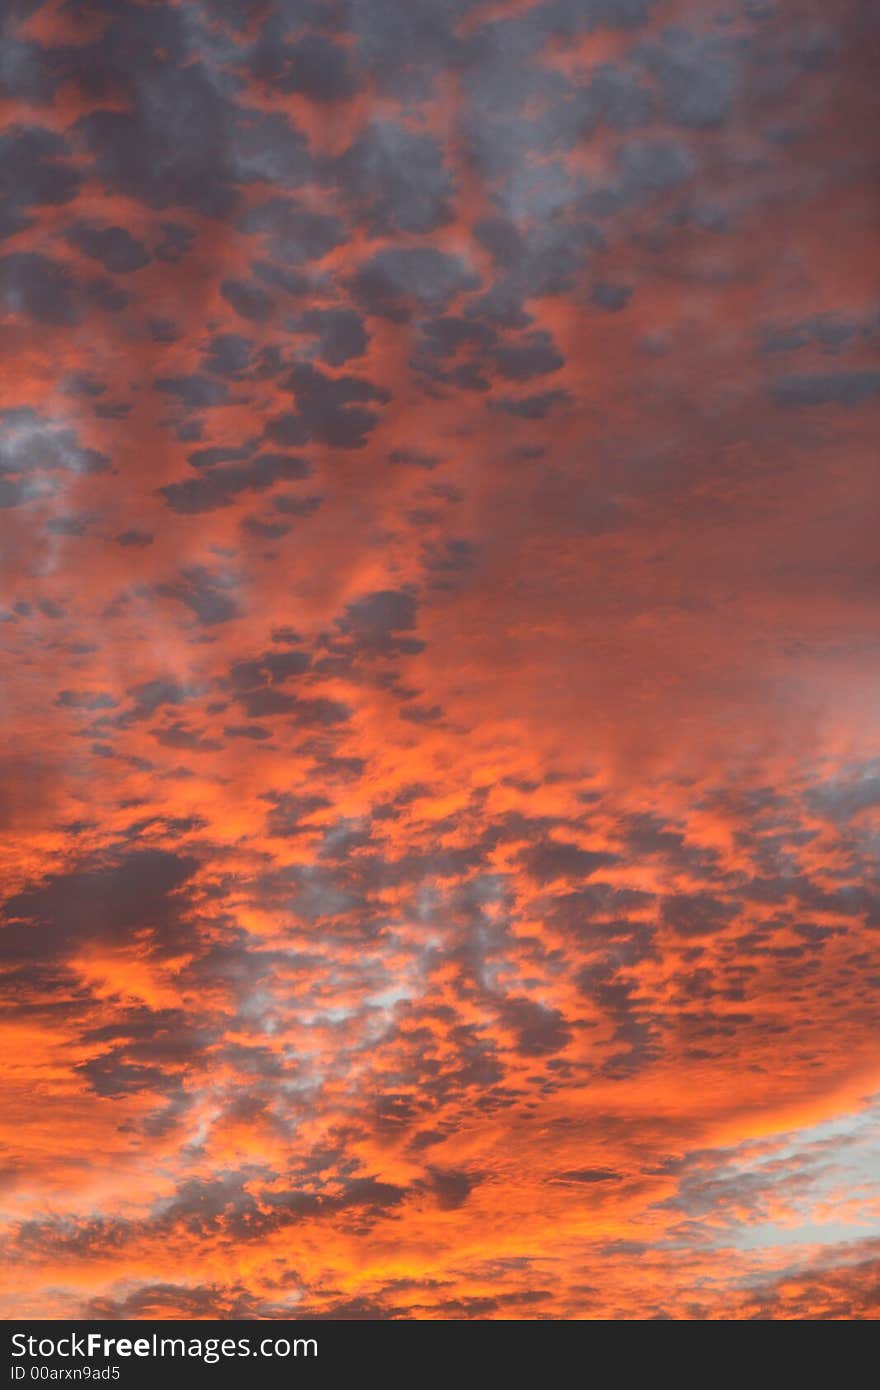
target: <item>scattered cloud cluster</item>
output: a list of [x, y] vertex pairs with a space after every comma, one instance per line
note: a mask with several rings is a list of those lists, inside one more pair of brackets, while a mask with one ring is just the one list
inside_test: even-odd
[[14, 0], [1, 23], [0, 290], [5, 367], [0, 384], [0, 631], [5, 649], [0, 970], [4, 984], [2, 1250], [17, 1274], [6, 1317], [869, 1318], [879, 1311], [877, 984], [880, 977], [880, 818], [875, 444], [880, 406], [880, 285], [876, 273], [876, 18], [855, 0], [738, 0], [717, 9], [681, 0], [264, 0]]

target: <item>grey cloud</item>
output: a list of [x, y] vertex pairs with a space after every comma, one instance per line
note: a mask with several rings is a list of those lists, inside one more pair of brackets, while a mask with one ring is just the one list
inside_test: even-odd
[[176, 397], [187, 411], [214, 407], [224, 404], [228, 398], [228, 392], [225, 384], [214, 379], [197, 373], [155, 379], [153, 384], [155, 390]]
[[115, 539], [117, 543], [125, 547], [133, 547], [142, 548], [151, 545], [154, 538], [152, 534], [137, 528], [132, 528], [118, 534]]
[[232, 591], [236, 586], [231, 579], [213, 573], [203, 566], [195, 565], [181, 570], [177, 580], [157, 586], [157, 592], [162, 596], [178, 600], [186, 605], [203, 625], [210, 626], [228, 621], [240, 613]]
[[368, 340], [361, 317], [350, 309], [314, 309], [306, 312], [296, 326], [308, 333], [316, 335], [319, 341], [318, 354], [322, 360], [332, 366], [338, 366], [353, 358], [363, 355], [368, 345]]
[[591, 287], [590, 296], [591, 300], [598, 308], [611, 312], [617, 312], [625, 308], [632, 294], [631, 288], [623, 285], [612, 284], [607, 282], [597, 282]]
[[337, 626], [344, 635], [353, 639], [360, 649], [370, 652], [410, 651], [419, 650], [422, 644], [410, 638], [401, 638], [398, 634], [411, 632], [416, 627], [417, 603], [414, 595], [403, 590], [380, 590], [348, 604], [342, 617], [337, 620]]
[[643, 46], [638, 55], [657, 80], [664, 110], [671, 121], [682, 126], [705, 128], [720, 125], [731, 112], [740, 82], [739, 56], [743, 46], [740, 41], [702, 35], [677, 27], [665, 30], [658, 42]]
[[197, 477], [166, 485], [159, 490], [173, 511], [184, 514], [203, 513], [230, 505], [244, 491], [265, 491], [277, 482], [304, 479], [311, 471], [306, 461], [295, 456], [275, 453], [262, 453], [249, 462], [213, 467]]
[[41, 322], [53, 325], [70, 325], [79, 322], [82, 314], [75, 297], [75, 285], [67, 266], [40, 253], [20, 251], [8, 254], [0, 259], [0, 298], [9, 312], [25, 314]]
[[711, 935], [721, 931], [736, 917], [741, 909], [740, 902], [728, 902], [707, 892], [669, 894], [661, 899], [661, 913], [663, 921], [680, 935], [688, 937]]
[[442, 310], [458, 292], [478, 288], [479, 279], [460, 258], [440, 251], [432, 247], [410, 247], [406, 248], [389, 248], [377, 253], [361, 267], [353, 279], [352, 288], [357, 299], [368, 311], [396, 322], [405, 322], [419, 305], [433, 310]]
[[503, 397], [491, 402], [493, 408], [499, 409], [509, 414], [530, 420], [540, 420], [545, 418], [554, 406], [568, 403], [570, 399], [568, 393], [562, 390], [554, 390], [518, 398]]
[[68, 142], [59, 134], [39, 126], [13, 126], [0, 137], [0, 238], [11, 236], [30, 225], [33, 220], [31, 210], [36, 207], [64, 205], [74, 199], [80, 183], [80, 176], [76, 169], [66, 161], [71, 152]]
[[[185, 205], [210, 216], [226, 216], [240, 200], [240, 184], [265, 179], [296, 185], [307, 177], [311, 169], [306, 142], [282, 113], [245, 110], [230, 99], [230, 82], [221, 83], [205, 63], [197, 60], [178, 68], [169, 62], [142, 61], [142, 53], [153, 53], [162, 40], [154, 22], [153, 31], [139, 34], [141, 66], [131, 84], [132, 109], [98, 109], [80, 118], [75, 127], [93, 155], [95, 173], [106, 187], [128, 194], [156, 209]], [[112, 68], [114, 43], [124, 42], [123, 72], [131, 60], [132, 35], [124, 31], [146, 20], [128, 10], [120, 15], [97, 46], [100, 60]], [[178, 57], [181, 47], [190, 43], [182, 18], [166, 10], [161, 19], [169, 27], [168, 48]]]
[[250, 364], [254, 348], [254, 341], [233, 333], [226, 333], [213, 336], [207, 343], [202, 360], [204, 370], [220, 376], [235, 378], [241, 376], [247, 369]]
[[336, 163], [334, 172], [345, 195], [373, 233], [383, 235], [399, 232], [422, 233], [434, 230], [451, 219], [452, 180], [445, 167], [441, 147], [429, 136], [412, 132], [403, 126], [385, 120], [372, 123]]
[[105, 270], [114, 273], [129, 273], [142, 268], [150, 262], [150, 256], [145, 246], [122, 227], [116, 226], [101, 227], [86, 223], [77, 223], [65, 232], [65, 240], [84, 255], [101, 263]]
[[870, 763], [859, 769], [837, 779], [819, 784], [808, 791], [807, 802], [810, 809], [831, 820], [847, 820], [864, 810], [880, 805], [880, 763]]
[[274, 302], [268, 291], [252, 281], [228, 280], [221, 283], [221, 294], [241, 317], [253, 322], [261, 323], [266, 321], [274, 312]]
[[114, 696], [107, 692], [64, 689], [59, 692], [56, 702], [60, 707], [76, 710], [87, 711], [96, 711], [102, 709], [114, 708], [118, 703]]
[[4, 432], [0, 445], [0, 473], [24, 473], [40, 470], [64, 470], [79, 473], [103, 472], [109, 464], [106, 456], [99, 452], [82, 446], [73, 430], [30, 408], [23, 406], [0, 411]]
[[779, 379], [773, 383], [773, 393], [777, 403], [785, 407], [806, 407], [832, 404], [853, 407], [880, 396], [880, 371], [867, 369], [814, 374], [794, 375]]
[[282, 264], [296, 266], [304, 262], [322, 257], [345, 241], [346, 234], [344, 226], [336, 216], [305, 207], [293, 199], [276, 196], [254, 206], [242, 217], [240, 225], [247, 234], [263, 234], [272, 252]]
[[275, 91], [297, 93], [321, 104], [349, 99], [357, 90], [356, 78], [352, 72], [346, 48], [319, 35], [307, 34], [293, 42], [286, 41], [286, 28], [283, 16], [270, 15], [263, 27], [250, 64], [254, 76]]
[[[374, 403], [385, 404], [390, 400], [390, 394], [369, 381], [351, 376], [331, 377], [310, 364], [300, 363], [295, 366], [284, 382], [284, 387], [296, 395], [298, 414], [292, 422], [285, 416], [273, 427], [283, 432], [287, 421], [300, 427], [308, 438], [332, 447], [359, 448], [364, 445], [368, 434], [378, 421], [378, 413], [366, 407]], [[270, 436], [275, 437], [270, 424]]]
[[563, 877], [587, 878], [599, 869], [617, 862], [617, 856], [606, 852], [585, 850], [574, 844], [547, 839], [522, 852], [520, 860], [526, 872], [540, 883], [547, 883]]
[[550, 334], [543, 330], [530, 333], [519, 343], [499, 348], [494, 355], [501, 375], [507, 379], [520, 381], [555, 372], [564, 365], [564, 360], [558, 351]]
[[524, 1056], [535, 1057], [543, 1056], [557, 1052], [564, 1048], [571, 1038], [571, 1032], [562, 1014], [557, 1010], [523, 997], [506, 999], [500, 1010], [503, 1023], [515, 1031], [518, 1051]]
[[188, 935], [177, 893], [193, 875], [196, 865], [192, 858], [161, 850], [132, 850], [115, 861], [78, 868], [49, 878], [43, 885], [15, 894], [3, 903], [4, 926], [0, 932], [0, 956], [8, 960], [49, 959], [78, 952], [87, 941], [121, 944], [132, 939], [132, 933], [149, 931], [156, 946], [165, 947]]

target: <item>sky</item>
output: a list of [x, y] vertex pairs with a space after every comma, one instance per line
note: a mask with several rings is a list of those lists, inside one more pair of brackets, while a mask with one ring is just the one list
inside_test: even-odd
[[880, 755], [877, 514], [880, 342], [878, 14], [855, 0], [10, 0], [6, 0], [0, 48], [0, 474], [2, 1141], [0, 1204], [5, 1318], [865, 1319], [880, 1311]]

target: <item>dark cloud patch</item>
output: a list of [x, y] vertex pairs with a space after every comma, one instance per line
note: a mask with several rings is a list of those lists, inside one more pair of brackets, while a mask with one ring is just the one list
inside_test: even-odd
[[671, 140], [645, 137], [626, 141], [619, 147], [616, 158], [616, 181], [604, 185], [594, 184], [580, 199], [583, 211], [588, 215], [604, 218], [640, 208], [654, 199], [688, 181], [697, 169], [695, 157], [687, 146]]
[[431, 357], [445, 359], [464, 349], [473, 349], [483, 353], [494, 350], [498, 340], [497, 332], [492, 326], [477, 320], [454, 316], [444, 316], [423, 322], [420, 326], [419, 351]]
[[647, 856], [660, 855], [678, 871], [693, 874], [711, 874], [718, 868], [718, 853], [699, 844], [689, 843], [685, 834], [679, 830], [671, 828], [661, 819], [647, 812], [632, 814], [621, 821], [621, 829], [629, 854], [639, 860]]
[[126, 402], [103, 402], [93, 405], [93, 414], [98, 418], [104, 420], [122, 420], [131, 412], [131, 404]]
[[271, 316], [274, 310], [274, 302], [270, 293], [254, 281], [226, 280], [221, 284], [221, 293], [223, 297], [241, 317], [256, 323], [266, 322]]
[[224, 445], [210, 446], [190, 452], [187, 456], [187, 461], [191, 467], [199, 470], [212, 468], [221, 463], [246, 461], [250, 457], [252, 450], [248, 444], [240, 446]]
[[305, 497], [299, 497], [288, 494], [280, 494], [272, 498], [272, 506], [284, 516], [303, 517], [309, 516], [319, 509], [324, 499], [316, 494]]
[[425, 233], [435, 230], [451, 220], [453, 186], [439, 144], [428, 135], [414, 133], [402, 125], [386, 121], [372, 123], [336, 163], [334, 173], [346, 197], [374, 235], [390, 235], [396, 233]]
[[237, 1239], [254, 1239], [309, 1218], [333, 1217], [347, 1213], [374, 1221], [399, 1206], [407, 1197], [407, 1189], [369, 1175], [349, 1177], [340, 1183], [322, 1188], [295, 1186], [280, 1189], [261, 1186], [261, 1179], [275, 1175], [255, 1169], [245, 1169], [208, 1178], [192, 1177], [181, 1182], [173, 1198], [156, 1207], [154, 1219], [162, 1230], [183, 1230], [202, 1236], [219, 1231]]
[[456, 1210], [464, 1205], [479, 1180], [476, 1176], [460, 1170], [429, 1167], [428, 1172], [431, 1186], [441, 1210]]
[[228, 506], [242, 493], [248, 491], [260, 492], [269, 489], [277, 482], [304, 479], [311, 471], [307, 462], [295, 456], [269, 452], [258, 455], [246, 463], [236, 463], [208, 468], [201, 476], [166, 485], [159, 491], [173, 511], [184, 514], [194, 514], [207, 512]]
[[213, 336], [207, 343], [202, 360], [204, 370], [223, 377], [239, 378], [246, 372], [251, 362], [254, 346], [253, 341], [233, 333], [225, 333]]
[[411, 723], [425, 725], [436, 723], [443, 717], [443, 709], [440, 705], [427, 706], [416, 704], [404, 706], [400, 710], [400, 718]]
[[235, 738], [244, 738], [256, 742], [267, 741], [271, 736], [271, 731], [264, 726], [257, 724], [247, 724], [245, 725], [233, 725], [225, 726], [223, 732], [226, 737]]
[[880, 320], [875, 312], [864, 316], [829, 313], [785, 323], [777, 323], [762, 328], [759, 335], [760, 352], [768, 355], [787, 354], [800, 351], [809, 345], [826, 355], [836, 356], [854, 347], [859, 341], [875, 343], [880, 335]]
[[86, 282], [83, 288], [84, 297], [93, 305], [105, 312], [116, 314], [120, 313], [130, 304], [130, 296], [113, 280], [106, 277], [98, 277]]
[[20, 251], [8, 254], [0, 259], [0, 300], [8, 313], [26, 315], [42, 323], [58, 326], [72, 325], [80, 321], [82, 311], [77, 301], [74, 281], [67, 266], [40, 253]]
[[43, 884], [8, 897], [3, 905], [4, 924], [0, 933], [0, 957], [8, 961], [53, 959], [74, 954], [90, 941], [123, 946], [143, 937], [159, 949], [172, 949], [190, 936], [182, 914], [185, 903], [178, 893], [193, 876], [197, 863], [191, 858], [161, 849], [133, 850], [115, 860], [93, 864], [49, 877]]
[[110, 1042], [114, 1045], [107, 1051], [79, 1065], [77, 1069], [92, 1090], [102, 1096], [117, 1097], [146, 1090], [174, 1091], [178, 1087], [181, 1072], [203, 1053], [216, 1037], [216, 1029], [194, 1021], [184, 1010], [173, 1008], [156, 1009], [140, 1006], [123, 1012], [110, 1023], [86, 1029], [80, 1034], [80, 1041], [86, 1045]]
[[637, 55], [656, 80], [664, 114], [674, 124], [701, 129], [715, 127], [723, 123], [730, 115], [740, 83], [740, 56], [743, 50], [743, 41], [696, 33], [680, 27], [668, 28], [656, 43], [643, 45]]
[[392, 450], [388, 456], [388, 462], [393, 465], [401, 465], [421, 468], [430, 471], [438, 467], [441, 462], [440, 458], [433, 454], [426, 453], [421, 450], [412, 448]]
[[297, 326], [303, 331], [316, 336], [318, 340], [318, 356], [329, 365], [338, 366], [353, 358], [363, 355], [368, 345], [368, 339], [361, 317], [350, 309], [316, 309], [305, 312]]
[[490, 403], [492, 407], [514, 416], [529, 420], [544, 420], [555, 406], [569, 403], [571, 398], [565, 390], [553, 390], [521, 397], [502, 397], [494, 400]]
[[250, 719], [257, 719], [282, 714], [289, 714], [295, 709], [296, 699], [293, 695], [278, 689], [261, 686], [243, 692], [239, 698], [243, 710]]
[[377, 253], [361, 267], [352, 280], [352, 290], [359, 303], [370, 313], [397, 322], [406, 322], [420, 307], [435, 312], [443, 310], [458, 293], [479, 287], [479, 278], [460, 257], [442, 252], [431, 246], [387, 248]]
[[256, 685], [271, 681], [284, 681], [307, 671], [310, 665], [310, 659], [307, 653], [297, 650], [270, 651], [252, 660], [235, 662], [230, 669], [228, 684], [235, 691], [251, 689]]
[[225, 384], [198, 373], [176, 376], [155, 379], [153, 384], [156, 391], [175, 397], [186, 411], [207, 409], [224, 404], [228, 399], [228, 392]]
[[90, 371], [84, 370], [75, 370], [68, 374], [63, 383], [63, 394], [76, 398], [96, 398], [102, 396], [107, 391], [107, 384]]
[[145, 548], [153, 543], [154, 537], [151, 533], [137, 528], [131, 528], [120, 533], [115, 537], [117, 544], [127, 548]]
[[351, 708], [343, 702], [324, 697], [317, 697], [308, 699], [297, 699], [294, 711], [294, 722], [301, 728], [325, 728], [332, 727], [345, 723], [351, 718], [352, 712]]
[[80, 184], [80, 175], [68, 161], [71, 151], [68, 143], [61, 135], [39, 126], [15, 126], [0, 135], [0, 239], [13, 235], [34, 223], [33, 209], [48, 206], [60, 206], [70, 202], [75, 196]]
[[659, 1029], [634, 979], [626, 974], [626, 970], [649, 953], [637, 936], [628, 952], [616, 951], [584, 968], [577, 977], [578, 988], [594, 1001], [607, 1016], [613, 1027], [611, 1045], [615, 1049], [602, 1065], [603, 1073], [616, 1079], [640, 1072], [658, 1056], [660, 1042]]
[[301, 650], [291, 649], [280, 651], [270, 651], [249, 660], [238, 661], [231, 666], [224, 684], [238, 701], [248, 718], [254, 720], [275, 715], [293, 713], [299, 706], [298, 698], [283, 688], [289, 680], [307, 673], [312, 665], [308, 654]]
[[0, 65], [0, 95], [7, 99], [38, 103], [51, 102], [58, 80], [46, 60], [46, 51], [40, 43], [15, 37], [12, 23], [8, 23], [8, 15], [17, 9], [20, 14], [37, 8], [37, 0], [29, 4], [7, 5], [3, 35], [3, 61]]
[[351, 67], [347, 48], [319, 35], [307, 34], [293, 42], [286, 41], [285, 17], [271, 14], [265, 22], [251, 59], [251, 70], [256, 78], [274, 91], [296, 93], [320, 104], [346, 100], [357, 92], [357, 78]]
[[299, 271], [268, 261], [254, 261], [251, 268], [254, 275], [273, 290], [302, 298], [308, 296], [311, 288], [309, 278]]
[[357, 56], [363, 68], [375, 77], [381, 88], [401, 96], [421, 96], [428, 92], [434, 74], [443, 67], [456, 66], [464, 47], [456, 32], [456, 25], [471, 8], [470, 0], [448, 0], [440, 7], [432, 0], [413, 0], [403, 11], [393, 7], [384, 0], [348, 0], [349, 22], [355, 37]]
[[220, 750], [222, 745], [219, 741], [208, 737], [180, 721], [176, 721], [152, 730], [152, 736], [157, 742], [166, 747], [194, 752], [215, 752]]
[[233, 1222], [237, 1228], [242, 1228], [259, 1215], [259, 1206], [254, 1196], [244, 1184], [255, 1175], [245, 1172], [209, 1178], [193, 1177], [180, 1183], [174, 1196], [170, 1201], [162, 1204], [157, 1213], [165, 1227], [180, 1227], [194, 1234], [206, 1234], [222, 1225], [228, 1229]]
[[132, 1291], [113, 1296], [102, 1296], [89, 1300], [83, 1307], [81, 1317], [113, 1320], [163, 1318], [174, 1316], [193, 1319], [218, 1318], [248, 1318], [262, 1316], [267, 1312], [266, 1305], [240, 1286], [176, 1284], [168, 1282], [142, 1283]]
[[523, 326], [530, 321], [523, 308], [524, 301], [533, 296], [558, 295], [570, 289], [586, 266], [592, 253], [605, 247], [603, 234], [577, 205], [576, 189], [560, 179], [555, 187], [532, 186], [526, 198], [519, 189], [500, 202], [499, 215], [481, 219], [474, 227], [475, 236], [489, 252], [500, 275], [491, 290], [470, 305], [468, 312], [484, 315], [501, 325], [512, 327]]
[[186, 224], [170, 222], [162, 222], [161, 227], [161, 238], [154, 246], [153, 250], [157, 259], [166, 263], [175, 264], [191, 251], [197, 239], [194, 230]]
[[852, 408], [880, 396], [880, 371], [865, 369], [789, 376], [775, 381], [772, 388], [776, 403], [784, 407], [806, 407], [828, 405], [839, 405]]
[[240, 225], [245, 234], [263, 234], [271, 251], [282, 264], [296, 266], [322, 257], [344, 243], [346, 236], [344, 225], [335, 215], [309, 208], [290, 198], [275, 196], [249, 209], [241, 219]]
[[542, 1005], [524, 997], [506, 999], [500, 1009], [501, 1021], [515, 1032], [517, 1049], [523, 1056], [536, 1057], [552, 1054], [562, 1050], [571, 1039], [571, 1031], [561, 1013], [556, 1009]]
[[554, 1181], [578, 1185], [589, 1185], [620, 1182], [622, 1175], [614, 1170], [601, 1168], [584, 1168], [573, 1170], [564, 1170], [554, 1175]]
[[[127, 46], [120, 55], [122, 71], [129, 67], [134, 30], [139, 29], [141, 66], [130, 86], [131, 110], [101, 108], [81, 117], [75, 128], [93, 157], [95, 175], [106, 188], [131, 196], [153, 208], [188, 207], [214, 218], [230, 214], [241, 200], [241, 185], [267, 179], [295, 187], [308, 178], [312, 170], [306, 141], [282, 113], [243, 108], [232, 99], [230, 81], [219, 81], [207, 65], [197, 59], [180, 68], [169, 62], [143, 62], [143, 53], [153, 53], [162, 40], [154, 22], [151, 32], [149, 22], [155, 11], [139, 14], [126, 6], [97, 45], [97, 55], [111, 72], [115, 47]], [[176, 55], [192, 41], [185, 31], [185, 17], [163, 11], [169, 49]], [[82, 68], [86, 55], [79, 54], [79, 64]]]
[[123, 227], [115, 226], [101, 227], [86, 223], [75, 223], [65, 233], [65, 240], [85, 256], [101, 263], [105, 270], [112, 273], [129, 273], [145, 267], [151, 259], [145, 246]]
[[337, 626], [341, 633], [352, 641], [360, 651], [370, 655], [387, 655], [395, 653], [414, 653], [422, 650], [423, 642], [405, 635], [416, 629], [417, 601], [413, 594], [403, 590], [380, 590], [350, 603], [341, 618], [337, 619]]
[[378, 422], [377, 412], [367, 407], [373, 403], [386, 404], [390, 399], [390, 393], [369, 381], [352, 376], [332, 377], [323, 373], [311, 364], [301, 363], [296, 365], [284, 382], [284, 387], [295, 395], [298, 409], [297, 417], [283, 416], [270, 423], [269, 434], [281, 443], [291, 429], [303, 431], [306, 438], [333, 447], [354, 449], [363, 447], [370, 432]]
[[148, 330], [153, 341], [162, 344], [170, 344], [178, 341], [180, 334], [179, 329], [173, 320], [156, 317], [149, 319]]
[[84, 536], [96, 519], [95, 514], [86, 512], [72, 512], [56, 516], [47, 521], [45, 527], [46, 532], [51, 535]]
[[828, 819], [845, 821], [865, 810], [880, 806], [880, 763], [872, 762], [847, 776], [821, 783], [810, 789], [807, 794], [807, 801], [811, 810]]
[[577, 0], [549, 0], [546, 17], [541, 16], [555, 37], [568, 37], [603, 27], [627, 30], [636, 29], [645, 24], [657, 5], [657, 0], [586, 0], [585, 4]]
[[284, 838], [297, 836], [313, 829], [312, 819], [316, 814], [330, 807], [333, 803], [322, 795], [314, 793], [298, 794], [300, 793], [268, 793], [263, 799], [270, 802], [272, 808], [267, 815], [266, 822], [267, 833]]
[[59, 692], [56, 702], [60, 707], [79, 711], [90, 712], [117, 707], [118, 702], [114, 696], [107, 692], [64, 689]]
[[161, 596], [177, 600], [185, 604], [194, 614], [202, 625], [211, 626], [228, 621], [240, 615], [234, 593], [238, 583], [229, 577], [217, 574], [200, 565], [193, 565], [181, 570], [176, 581], [157, 586], [157, 591]]
[[532, 331], [521, 343], [500, 347], [495, 354], [495, 361], [502, 376], [510, 380], [522, 381], [555, 372], [565, 364], [548, 331]]
[[591, 302], [598, 308], [610, 312], [618, 312], [625, 308], [632, 294], [631, 288], [626, 286], [607, 282], [597, 282], [591, 287], [590, 294]]
[[571, 131], [572, 143], [589, 135], [599, 126], [606, 125], [617, 131], [628, 131], [648, 123], [652, 117], [654, 104], [651, 95], [639, 81], [636, 74], [624, 68], [605, 63], [594, 70], [589, 84], [579, 91], [576, 87], [566, 98], [562, 112], [554, 110], [551, 115], [555, 122], [561, 114], [571, 117], [565, 124]]
[[454, 537], [447, 540], [440, 546], [433, 546], [428, 550], [425, 561], [426, 570], [432, 574], [448, 578], [474, 569], [477, 565], [479, 552], [477, 546], [466, 538]]
[[126, 717], [130, 721], [150, 718], [158, 709], [168, 706], [177, 706], [191, 698], [193, 692], [172, 678], [156, 678], [131, 687], [126, 693], [132, 703]]
[[681, 936], [696, 937], [712, 935], [721, 931], [737, 916], [741, 909], [741, 903], [724, 900], [708, 892], [668, 894], [661, 901], [661, 915], [663, 922]]
[[241, 523], [241, 527], [247, 534], [262, 540], [278, 540], [289, 534], [292, 527], [287, 523], [276, 520], [267, 520], [260, 517], [251, 515], [244, 518]]
[[547, 839], [522, 852], [520, 862], [527, 873], [539, 883], [545, 884], [560, 878], [587, 878], [601, 869], [617, 862], [617, 856], [607, 852], [585, 850], [574, 844]]

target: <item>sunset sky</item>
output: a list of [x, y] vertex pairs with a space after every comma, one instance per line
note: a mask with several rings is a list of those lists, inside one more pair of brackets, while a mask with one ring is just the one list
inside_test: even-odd
[[0, 56], [0, 475], [2, 1139], [2, 1317], [583, 1319], [870, 1318], [880, 1314], [880, 526], [880, 83], [880, 15], [860, 0], [5, 0]]

